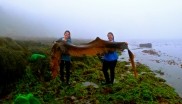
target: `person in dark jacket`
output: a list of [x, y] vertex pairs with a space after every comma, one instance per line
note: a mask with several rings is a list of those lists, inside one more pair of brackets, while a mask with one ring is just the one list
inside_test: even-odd
[[[105, 79], [105, 83], [102, 84], [113, 84], [115, 75], [115, 67], [117, 63], [118, 55], [116, 51], [112, 51], [114, 52], [109, 52], [104, 55], [103, 58], [103, 62], [102, 69]], [[114, 42], [114, 36], [112, 32], [109, 32], [107, 35], [108, 39], [110, 42]], [[108, 69], [110, 69], [110, 74], [108, 73]]]
[[[66, 69], [66, 84], [68, 84], [69, 86], [70, 82], [69, 83], [70, 76], [71, 62], [71, 57], [69, 55], [63, 54], [61, 55], [60, 70], [60, 78], [63, 83], [65, 83], [64, 73], [65, 75], [64, 69]], [[71, 40], [71, 35], [70, 31], [66, 30], [64, 33], [64, 37], [61, 38], [56, 41], [65, 41], [70, 44], [72, 43]]]

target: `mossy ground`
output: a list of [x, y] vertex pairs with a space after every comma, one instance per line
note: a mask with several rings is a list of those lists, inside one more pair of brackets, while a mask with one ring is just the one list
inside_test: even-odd
[[[12, 104], [18, 94], [27, 94], [32, 93], [35, 97], [39, 99], [41, 103], [46, 104], [141, 104], [145, 103], [150, 104], [181, 104], [182, 100], [174, 90], [173, 88], [167, 85], [163, 79], [156, 77], [154, 73], [146, 66], [142, 64], [138, 63], [137, 64], [138, 77], [136, 78], [134, 77], [132, 68], [124, 65], [130, 64], [127, 62], [118, 62], [115, 71], [116, 74], [115, 79], [115, 83], [112, 85], [102, 85], [101, 82], [105, 80], [101, 69], [102, 67], [102, 63], [98, 57], [82, 57], [80, 58], [76, 57], [72, 57], [71, 80], [70, 78], [71, 85], [68, 86], [60, 82], [59, 75], [56, 79], [51, 79], [49, 67], [49, 53], [50, 45], [37, 44], [37, 46], [31, 46], [35, 48], [31, 48], [29, 44], [26, 50], [31, 53], [37, 51], [37, 52], [47, 54], [47, 58], [43, 60], [39, 60], [36, 62], [27, 64], [25, 69], [25, 73], [22, 78], [15, 82], [13, 89], [8, 95], [1, 99], [0, 103], [8, 104]], [[98, 85], [99, 89], [92, 86], [83, 86], [82, 82], [92, 82]], [[26, 42], [17, 42], [25, 45]]]

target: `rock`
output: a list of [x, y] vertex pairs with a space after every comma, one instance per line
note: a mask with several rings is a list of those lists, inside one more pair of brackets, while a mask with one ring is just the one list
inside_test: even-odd
[[100, 87], [96, 84], [92, 82], [84, 82], [82, 83], [84, 87], [85, 85], [86, 87], [89, 86], [93, 86], [94, 88], [98, 88]]
[[149, 53], [147, 54], [153, 55], [160, 56], [159, 52], [158, 52], [154, 50], [144, 50], [141, 52], [145, 53]]
[[148, 48], [152, 48], [152, 44], [150, 43], [147, 43], [143, 44], [139, 44], [139, 47], [143, 48], [142, 47]]

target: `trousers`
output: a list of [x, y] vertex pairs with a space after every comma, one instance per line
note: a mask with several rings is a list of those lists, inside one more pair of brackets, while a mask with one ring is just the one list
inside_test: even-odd
[[70, 65], [71, 67], [71, 62], [69, 61], [61, 60], [60, 67], [60, 78], [63, 83], [65, 80], [64, 81], [65, 77], [64, 79], [65, 71], [64, 69], [66, 69], [66, 83], [69, 83], [70, 75], [70, 67], [71, 69]]
[[[110, 83], [113, 84], [115, 75], [115, 68], [117, 61], [117, 60], [112, 61], [108, 61], [104, 60], [103, 62], [102, 71], [103, 71], [106, 82], [106, 83]], [[110, 78], [109, 76], [108, 69], [110, 69]]]

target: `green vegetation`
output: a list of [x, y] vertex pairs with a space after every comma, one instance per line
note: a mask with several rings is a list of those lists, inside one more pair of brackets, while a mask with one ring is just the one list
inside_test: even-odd
[[21, 78], [24, 73], [25, 73], [24, 69], [26, 68], [26, 54], [23, 48], [13, 40], [10, 38], [0, 38], [0, 96], [2, 96], [7, 92], [11, 92], [11, 88], [16, 81], [20, 78]]
[[[26, 65], [26, 67], [20, 67], [20, 65], [13, 67], [19, 67], [13, 70], [10, 68], [5, 70], [11, 70], [5, 75], [9, 75], [11, 73], [15, 73], [18, 69], [24, 70], [22, 77], [17, 81], [11, 81], [15, 83], [11, 88], [13, 88], [5, 97], [1, 98], [0, 103], [7, 104], [11, 104], [16, 101], [17, 97], [21, 94], [22, 95], [26, 95], [32, 93], [36, 100], [38, 99], [42, 104], [84, 104], [88, 103], [95, 104], [131, 104], [129, 103], [136, 104], [144, 104], [142, 103], [151, 104], [178, 104], [182, 103], [182, 100], [174, 90], [174, 89], [167, 85], [163, 79], [156, 77], [154, 73], [146, 66], [137, 62], [137, 69], [139, 74], [138, 78], [134, 78], [132, 67], [125, 66], [129, 62], [118, 62], [116, 67], [116, 71], [115, 82], [113, 85], [101, 85], [101, 82], [105, 80], [101, 69], [102, 65], [98, 57], [72, 57], [71, 83], [72, 84], [68, 86], [60, 82], [59, 75], [56, 79], [51, 79], [49, 67], [49, 55], [50, 45], [45, 45], [40, 43], [35, 45], [29, 45], [32, 43], [18, 41], [17, 43], [21, 48], [17, 51], [21, 50], [26, 53], [27, 56], [22, 55], [16, 58], [21, 58], [28, 59], [34, 53], [40, 53], [46, 55], [47, 57], [43, 59], [38, 59], [37, 61], [25, 63], [21, 65]], [[98, 85], [98, 88], [91, 85], [87, 86], [83, 86], [83, 82], [92, 82]], [[1, 67], [5, 67], [4, 66], [3, 62], [0, 62]], [[7, 49], [2, 49], [0, 52], [2, 52]], [[7, 59], [3, 59], [7, 62], [10, 61]], [[11, 52], [14, 54], [18, 54], [17, 52]], [[1, 58], [6, 58], [4, 54]], [[17, 63], [16, 59], [14, 63]]]
[[23, 95], [21, 94], [17, 96], [14, 102], [14, 104], [41, 104], [39, 100], [36, 98], [30, 93], [31, 94]]

